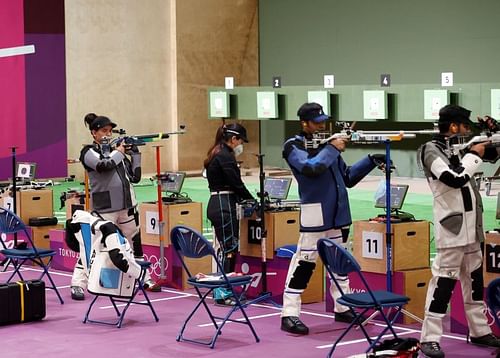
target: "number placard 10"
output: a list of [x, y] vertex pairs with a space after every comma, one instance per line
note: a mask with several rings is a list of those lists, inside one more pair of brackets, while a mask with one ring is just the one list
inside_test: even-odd
[[383, 259], [383, 234], [379, 232], [375, 232], [363, 231], [362, 234], [362, 255], [364, 258], [379, 259]]

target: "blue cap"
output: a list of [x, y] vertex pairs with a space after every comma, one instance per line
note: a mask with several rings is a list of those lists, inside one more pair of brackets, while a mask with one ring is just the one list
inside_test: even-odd
[[317, 103], [312, 102], [310, 103], [305, 103], [298, 109], [297, 114], [300, 120], [307, 121], [311, 120], [316, 123], [320, 123], [329, 119], [329, 116], [325, 114], [321, 105]]

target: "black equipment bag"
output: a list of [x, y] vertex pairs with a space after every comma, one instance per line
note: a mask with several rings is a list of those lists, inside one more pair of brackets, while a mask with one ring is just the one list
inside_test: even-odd
[[44, 281], [38, 280], [20, 281], [13, 283], [4, 283], [0, 284], [0, 325], [33, 321], [40, 320], [44, 318], [46, 314], [45, 285]]
[[29, 218], [29, 226], [44, 226], [55, 225], [59, 222], [58, 221], [57, 217], [31, 217], [33, 218]]

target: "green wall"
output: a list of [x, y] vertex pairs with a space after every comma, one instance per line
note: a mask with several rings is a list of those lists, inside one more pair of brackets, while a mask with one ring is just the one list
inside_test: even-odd
[[[281, 76], [284, 89], [322, 86], [324, 74], [334, 74], [336, 87], [330, 91], [337, 93], [338, 109], [336, 115], [339, 120], [358, 121], [358, 129], [374, 125], [360, 122], [362, 111], [361, 94], [363, 89], [379, 89], [380, 74], [391, 73], [391, 87], [385, 88], [393, 99], [390, 121], [375, 125], [375, 129], [414, 128], [416, 122], [423, 122], [423, 89], [441, 89], [440, 72], [453, 72], [455, 85], [447, 88], [457, 103], [471, 109], [474, 116], [489, 114], [490, 88], [500, 88], [500, 23], [497, 18], [500, 13], [500, 0], [417, 0], [263, 0], [259, 3], [260, 86], [269, 86], [273, 76]], [[281, 156], [281, 145], [285, 138], [298, 130], [298, 123], [293, 121], [263, 121], [261, 129], [262, 147], [267, 165], [285, 166]], [[414, 149], [423, 139], [397, 146], [392, 154], [398, 168], [395, 174], [408, 177], [423, 176], [416, 167]], [[366, 154], [379, 148], [350, 147], [344, 156], [348, 163]], [[484, 165], [482, 169], [487, 175], [497, 169], [492, 165]], [[287, 119], [296, 119], [294, 111], [287, 107]]]

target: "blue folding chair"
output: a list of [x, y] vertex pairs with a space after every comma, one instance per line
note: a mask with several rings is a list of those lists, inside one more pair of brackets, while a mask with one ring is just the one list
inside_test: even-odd
[[[138, 305], [144, 305], [149, 307], [156, 322], [160, 321], [156, 313], [144, 287], [144, 283], [147, 271], [151, 264], [150, 262], [137, 260], [136, 262], [141, 266], [141, 271], [139, 276], [135, 281], [135, 285], [130, 295], [131, 296], [119, 296], [103, 293], [89, 292], [94, 295], [94, 297], [89, 306], [84, 318], [83, 323], [95, 323], [116, 326], [117, 328], [121, 328], [125, 315], [131, 304]], [[108, 297], [112, 304], [117, 315], [117, 321], [110, 321], [98, 320], [89, 318], [91, 311], [99, 297], [104, 297]], [[90, 224], [80, 224], [83, 236], [84, 244], [84, 249], [87, 250], [86, 258], [90, 260], [91, 238], [91, 229]], [[137, 295], [140, 291], [146, 300], [142, 301], [135, 300]], [[121, 233], [118, 233], [119, 240], [123, 243], [125, 242], [126, 238], [121, 235]], [[118, 309], [117, 302], [125, 304], [121, 311]]]
[[14, 234], [23, 233], [27, 241], [25, 248], [8, 248], [3, 238], [0, 238], [1, 243], [3, 248], [0, 251], [14, 268], [13, 272], [6, 282], [10, 282], [16, 273], [20, 279], [24, 280], [21, 270], [22, 265], [26, 263], [33, 263], [42, 268], [43, 272], [39, 278], [40, 280], [46, 275], [52, 285], [46, 285], [46, 287], [54, 290], [59, 298], [61, 304], [65, 303], [64, 302], [49, 272], [49, 270], [55, 251], [50, 249], [36, 248], [28, 231], [26, 226], [20, 218], [13, 212], [4, 208], [0, 208], [0, 233], [5, 234]]
[[[377, 291], [372, 291], [369, 286], [362, 273], [360, 266], [352, 255], [343, 247], [328, 239], [320, 239], [318, 242], [318, 251], [322, 261], [326, 269], [341, 295], [337, 302], [348, 307], [356, 317], [343, 333], [338, 338], [329, 352], [327, 357], [331, 357], [337, 345], [350, 330], [356, 325], [360, 327], [369, 344], [366, 354], [376, 345], [384, 334], [389, 330], [393, 333], [394, 339], [398, 337], [392, 326], [400, 314], [403, 307], [409, 301], [408, 297], [383, 290]], [[377, 311], [387, 324], [375, 339], [371, 339], [362, 324], [363, 315], [372, 309]], [[334, 275], [345, 276], [354, 271], [359, 277], [365, 288], [365, 292], [353, 293], [347, 293], [343, 292]], [[394, 308], [397, 309], [390, 320], [383, 310], [385, 308]], [[353, 308], [361, 309], [359, 315]]]
[[[253, 278], [249, 275], [234, 277], [228, 277], [224, 271], [222, 265], [218, 260], [211, 244], [201, 234], [190, 228], [183, 226], [175, 226], [171, 231], [171, 241], [184, 269], [189, 277], [187, 283], [194, 287], [199, 297], [199, 301], [184, 322], [180, 331], [177, 337], [177, 341], [185, 341], [209, 346], [210, 348], [214, 348], [216, 340], [221, 333], [222, 329], [227, 322], [240, 323], [248, 326], [257, 342], [260, 341], [244, 309], [253, 302], [241, 303], [241, 293], [236, 292], [235, 288], [244, 286], [249, 284]], [[215, 328], [215, 332], [210, 341], [206, 341], [191, 339], [184, 337], [184, 332], [188, 323], [202, 305], [208, 314]], [[214, 315], [207, 304], [206, 299], [216, 288], [223, 288], [231, 291], [234, 298], [235, 303], [224, 317], [219, 317]], [[208, 275], [212, 280], [205, 280], [198, 278], [191, 273], [183, 258], [201, 258], [210, 255], [217, 264], [218, 273], [212, 273]], [[230, 318], [236, 311], [241, 311], [244, 319], [238, 320]], [[208, 289], [203, 294], [200, 289]], [[221, 322], [217, 324], [216, 319], [221, 320]]]

